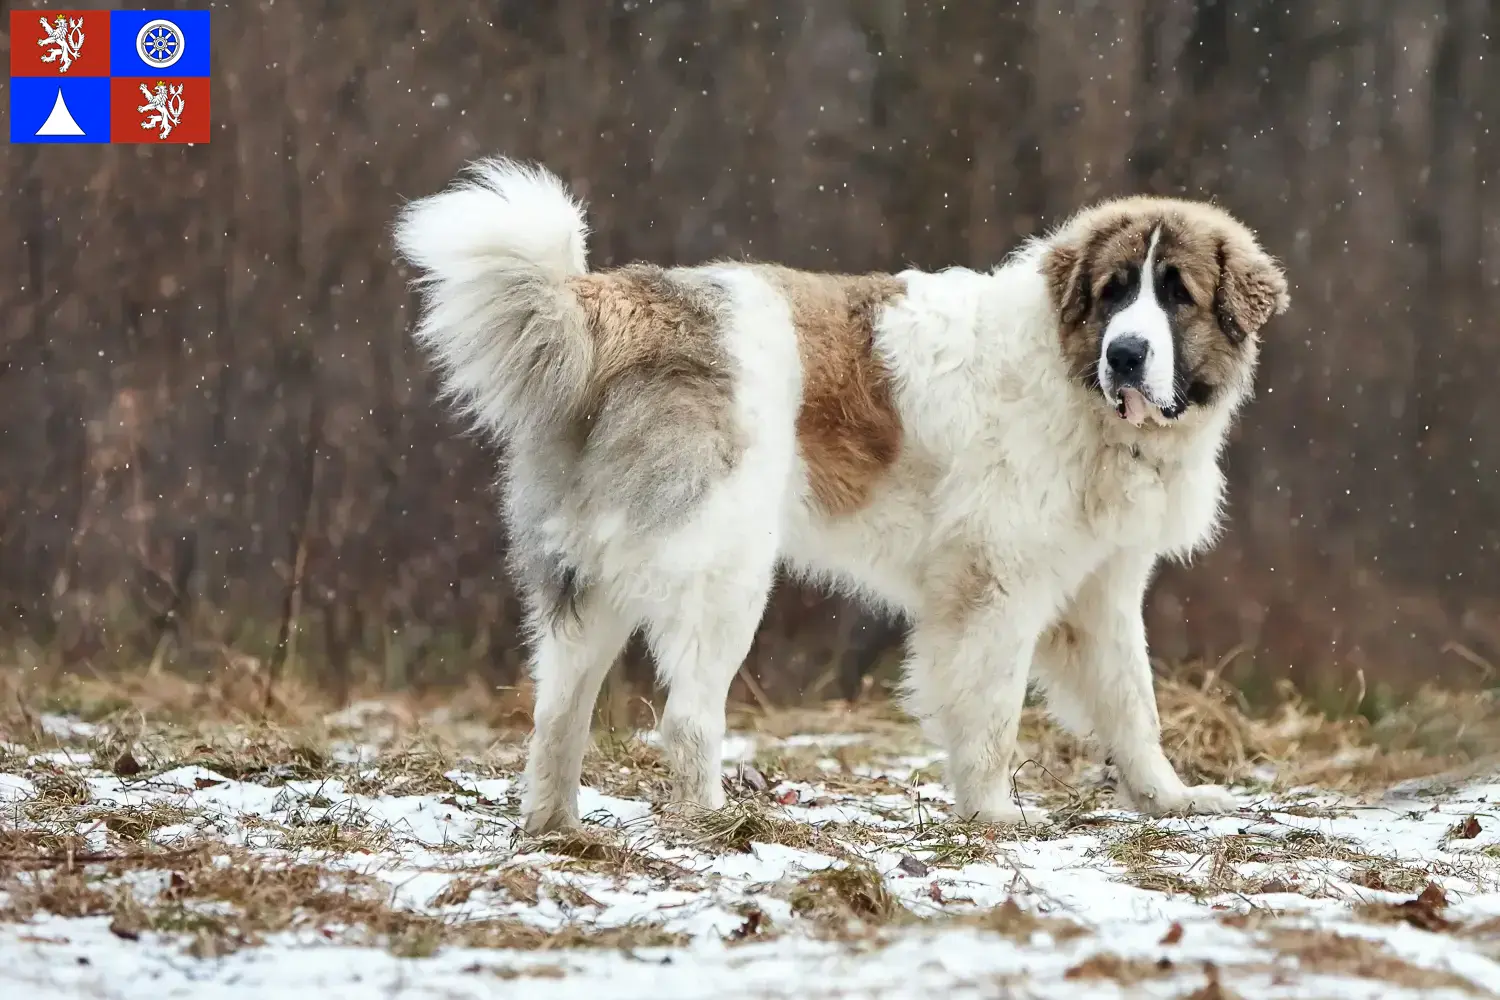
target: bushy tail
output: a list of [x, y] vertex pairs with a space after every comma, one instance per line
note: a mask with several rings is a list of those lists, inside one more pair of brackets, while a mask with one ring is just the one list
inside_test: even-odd
[[446, 191], [408, 203], [395, 225], [395, 245], [402, 256], [422, 272], [416, 283], [424, 292], [425, 308], [413, 335], [433, 355], [444, 377], [445, 389], [478, 424], [508, 437], [520, 426], [566, 421], [582, 403], [593, 364], [593, 344], [580, 306], [565, 285], [568, 279], [586, 272], [586, 224], [581, 206], [557, 177], [543, 169], [496, 157], [476, 162]]

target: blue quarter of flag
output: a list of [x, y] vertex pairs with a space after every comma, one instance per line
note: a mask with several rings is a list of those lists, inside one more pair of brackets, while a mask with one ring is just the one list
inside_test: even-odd
[[111, 130], [110, 107], [110, 79], [103, 77], [83, 77], [69, 80], [45, 77], [10, 77], [10, 143], [109, 143]]
[[126, 77], [206, 77], [211, 75], [211, 58], [210, 12], [206, 10], [171, 10], [133, 11], [114, 10], [110, 12], [111, 75]]

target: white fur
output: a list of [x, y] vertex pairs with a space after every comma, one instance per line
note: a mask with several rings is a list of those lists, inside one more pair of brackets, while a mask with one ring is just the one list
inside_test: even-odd
[[[685, 522], [644, 538], [622, 530], [619, 512], [564, 506], [544, 521], [545, 548], [590, 577], [578, 618], [536, 628], [537, 708], [523, 801], [526, 828], [535, 832], [576, 822], [576, 791], [591, 706], [610, 663], [634, 627], [644, 625], [669, 694], [661, 729], [680, 798], [708, 807], [721, 806], [720, 753], [727, 690], [752, 641], [778, 564], [901, 610], [912, 620], [905, 701], [947, 751], [957, 813], [1004, 823], [1022, 820], [1011, 786], [1017, 727], [1028, 680], [1040, 686], [1061, 722], [1098, 741], [1117, 764], [1128, 799], [1147, 812], [1233, 809], [1233, 799], [1217, 786], [1186, 787], [1162, 753], [1142, 612], [1144, 591], [1160, 556], [1184, 558], [1212, 540], [1223, 491], [1218, 456], [1238, 398], [1191, 410], [1169, 427], [1134, 428], [1068, 375], [1058, 344], [1058, 320], [1038, 265], [1049, 244], [1038, 239], [992, 272], [903, 273], [908, 292], [880, 312], [875, 345], [891, 367], [903, 430], [902, 450], [866, 507], [832, 519], [815, 507], [794, 431], [802, 386], [796, 332], [782, 294], [753, 269], [728, 264], [675, 271], [724, 282], [731, 296], [723, 333], [736, 364], [735, 412], [744, 447], [730, 475], [713, 483]], [[475, 276], [497, 255], [531, 257], [559, 276], [583, 269], [582, 220], [561, 186], [543, 174], [490, 174], [504, 202], [453, 200], [406, 238], [439, 273], [434, 311], [475, 306], [459, 277]], [[492, 389], [501, 379], [478, 345], [455, 351], [437, 323], [430, 334], [458, 387], [505, 410], [492, 416], [498, 429], [527, 418]], [[957, 608], [950, 595], [975, 573], [993, 581], [984, 600]], [[544, 474], [549, 455], [514, 450], [510, 479]], [[1161, 343], [1144, 305], [1118, 322]], [[1164, 357], [1168, 380], [1157, 400], [1171, 399], [1169, 336]], [[1141, 300], [1161, 311], [1148, 285]]]
[[1143, 384], [1145, 395], [1157, 409], [1174, 405], [1175, 350], [1169, 318], [1158, 296], [1154, 267], [1160, 234], [1159, 228], [1152, 231], [1145, 261], [1141, 269], [1139, 292], [1135, 299], [1110, 319], [1102, 339], [1098, 371], [1105, 395], [1112, 400], [1117, 397], [1110, 367], [1105, 360], [1110, 346], [1123, 337], [1140, 337], [1148, 347]]
[[[1232, 809], [1232, 797], [1217, 787], [1187, 788], [1162, 753], [1141, 608], [1158, 556], [1186, 557], [1213, 538], [1224, 483], [1217, 462], [1234, 405], [1188, 413], [1172, 428], [1141, 434], [1102, 406], [1099, 397], [1070, 380], [1057, 346], [1057, 320], [1037, 267], [1046, 245], [1038, 241], [991, 274], [955, 269], [936, 274], [905, 272], [909, 295], [882, 314], [876, 344], [893, 365], [905, 435], [899, 463], [870, 506], [849, 519], [830, 522], [802, 504], [791, 509], [783, 558], [795, 569], [858, 588], [910, 614], [913, 624], [906, 667], [907, 704], [949, 753], [949, 776], [959, 813], [997, 822], [1020, 821], [1009, 778], [1026, 681], [1040, 685], [1054, 714], [1077, 734], [1095, 737], [1118, 766], [1128, 797], [1147, 812]], [[1005, 590], [978, 614], [951, 624], [933, 598], [973, 560], [990, 567]], [[1049, 630], [1064, 623], [1079, 640], [1074, 647], [1049, 642]]]
[[[412, 202], [402, 210], [393, 234], [399, 253], [424, 273], [418, 283], [429, 289], [429, 306], [414, 330], [414, 339], [433, 353], [445, 375], [445, 391], [475, 423], [504, 437], [522, 423], [570, 408], [593, 363], [593, 348], [575, 302], [561, 291], [569, 277], [585, 273], [587, 228], [583, 210], [556, 176], [542, 169], [504, 159], [486, 159], [472, 164], [464, 180], [442, 194]], [[547, 287], [558, 294], [518, 296], [513, 293], [522, 284]], [[555, 344], [538, 340], [538, 331], [555, 338]], [[551, 315], [538, 322], [538, 304]]]

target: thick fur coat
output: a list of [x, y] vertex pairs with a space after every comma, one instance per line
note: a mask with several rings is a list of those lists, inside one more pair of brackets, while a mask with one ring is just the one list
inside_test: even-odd
[[751, 644], [778, 567], [858, 593], [901, 612], [911, 621], [904, 701], [945, 750], [957, 814], [1003, 824], [1022, 819], [1010, 784], [1018, 723], [1028, 682], [1040, 687], [1053, 714], [1111, 756], [1128, 799], [1143, 811], [1219, 811], [1233, 807], [1223, 788], [1184, 785], [1163, 753], [1142, 615], [1143, 595], [1159, 558], [1185, 558], [1213, 540], [1223, 500], [1220, 455], [1231, 420], [1250, 393], [1262, 326], [1288, 304], [1285, 276], [1242, 224], [1210, 204], [1141, 197], [1100, 204], [1023, 247], [995, 270], [848, 276], [737, 262], [588, 271], [584, 211], [551, 173], [505, 160], [484, 160], [449, 190], [408, 204], [396, 227], [397, 248], [420, 271], [426, 304], [415, 334], [441, 368], [447, 389], [466, 415], [508, 445], [502, 488], [515, 576], [529, 603], [537, 702], [523, 795], [524, 826], [533, 832], [571, 825], [593, 703], [605, 673], [632, 632], [644, 627], [669, 696], [660, 729], [680, 800], [721, 807], [720, 754], [727, 690]]

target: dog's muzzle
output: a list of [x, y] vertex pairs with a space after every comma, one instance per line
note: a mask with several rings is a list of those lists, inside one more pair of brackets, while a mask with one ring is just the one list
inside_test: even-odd
[[1136, 426], [1140, 426], [1153, 410], [1169, 421], [1180, 417], [1185, 407], [1174, 401], [1165, 405], [1154, 399], [1146, 386], [1147, 363], [1150, 356], [1151, 346], [1145, 338], [1133, 334], [1115, 338], [1104, 351], [1104, 377], [1101, 381], [1106, 397], [1114, 404], [1119, 415]]

